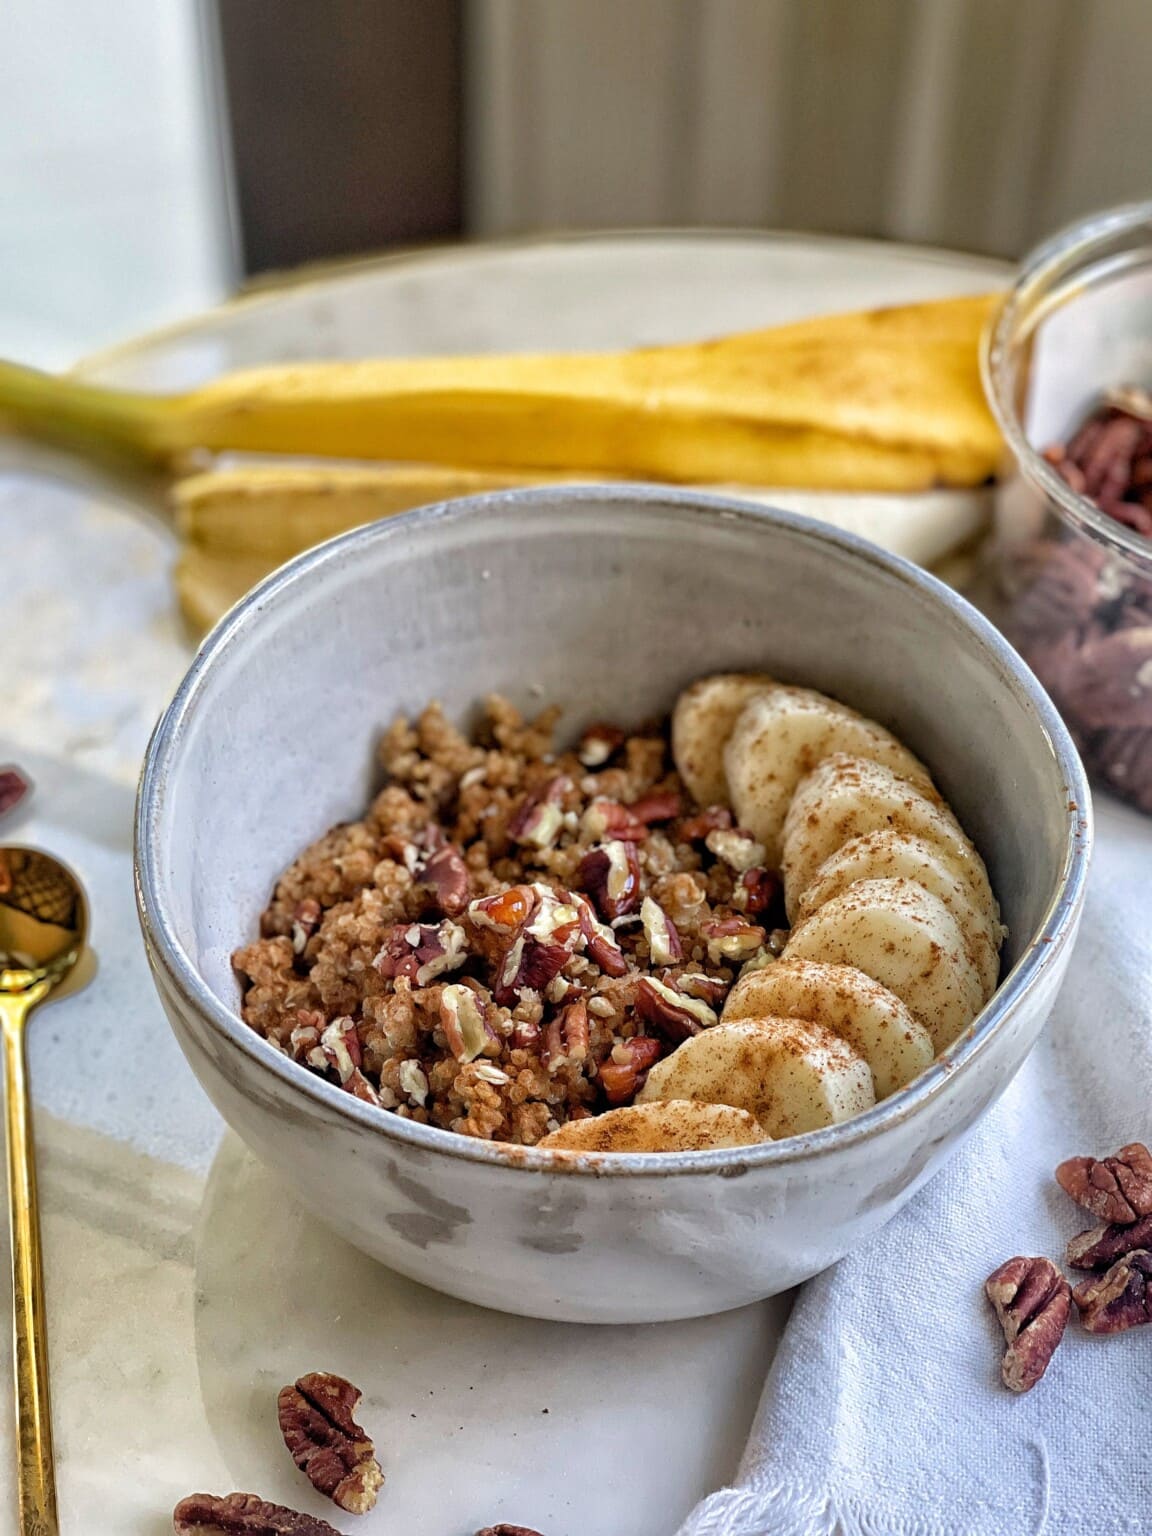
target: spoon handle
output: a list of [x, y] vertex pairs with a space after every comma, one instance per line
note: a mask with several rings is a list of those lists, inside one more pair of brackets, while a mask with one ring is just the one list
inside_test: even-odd
[[26, 1070], [23, 1023], [28, 1011], [39, 998], [35, 991], [17, 996], [0, 996], [0, 1020], [3, 1026], [7, 1155], [14, 1319], [14, 1354], [19, 1457], [20, 1536], [59, 1536], [50, 1401], [47, 1331], [33, 1131]]

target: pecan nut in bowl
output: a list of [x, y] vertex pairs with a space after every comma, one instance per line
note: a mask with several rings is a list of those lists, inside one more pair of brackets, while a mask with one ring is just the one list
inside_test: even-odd
[[1081, 1324], [1089, 1332], [1099, 1334], [1117, 1333], [1152, 1322], [1152, 1250], [1137, 1250], [1127, 1254], [1102, 1275], [1086, 1280], [1076, 1287], [1073, 1296], [1079, 1309]]
[[340, 1536], [333, 1526], [322, 1520], [263, 1500], [255, 1495], [238, 1492], [223, 1496], [196, 1493], [181, 1500], [173, 1512], [173, 1529], [176, 1536]]
[[384, 1479], [373, 1444], [352, 1416], [363, 1394], [344, 1378], [327, 1372], [313, 1372], [282, 1388], [278, 1398], [278, 1421], [287, 1448], [298, 1468], [307, 1476], [314, 1487], [348, 1513], [363, 1515], [373, 1508]]
[[1152, 1153], [1141, 1143], [1132, 1143], [1122, 1148], [1112, 1156], [1100, 1159], [1085, 1156], [1068, 1159], [1057, 1167], [1055, 1176], [1060, 1186], [1072, 1199], [1106, 1223], [1131, 1223], [1152, 1214]]
[[1001, 1367], [1001, 1378], [1005, 1386], [1015, 1393], [1026, 1393], [1042, 1378], [1064, 1333], [1071, 1307], [1071, 1289], [1052, 1261], [1045, 1258], [1019, 1256], [1006, 1261], [985, 1282], [985, 1291], [997, 1314], [1007, 1345]]

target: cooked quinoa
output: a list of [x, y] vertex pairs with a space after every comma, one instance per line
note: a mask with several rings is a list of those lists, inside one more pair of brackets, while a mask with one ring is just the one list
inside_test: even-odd
[[398, 718], [382, 739], [380, 758], [386, 781], [362, 820], [336, 826], [303, 852], [280, 879], [260, 923], [261, 936], [232, 956], [244, 989], [242, 1014], [249, 1025], [285, 1054], [383, 1110], [463, 1134], [530, 1146], [565, 1122], [631, 1102], [653, 1063], [714, 1019], [742, 967], [763, 962], [777, 945], [779, 881], [751, 836], [736, 829], [726, 808], [693, 805], [671, 765], [665, 727], [627, 733], [613, 725], [589, 726], [574, 750], [555, 751], [556, 707], [527, 722], [503, 698], [491, 697], [473, 741], [460, 733], [433, 702], [414, 723]]

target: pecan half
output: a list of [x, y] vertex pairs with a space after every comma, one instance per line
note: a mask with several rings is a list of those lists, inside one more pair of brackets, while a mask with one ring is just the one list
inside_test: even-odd
[[717, 1015], [705, 1002], [674, 990], [670, 985], [650, 976], [642, 976], [636, 986], [636, 1013], [670, 1043], [678, 1044], [717, 1022]]
[[0, 767], [0, 815], [6, 814], [17, 806], [29, 792], [31, 787], [30, 782], [21, 771], [12, 765]]
[[1062, 1189], [1074, 1200], [1106, 1223], [1130, 1223], [1152, 1214], [1152, 1154], [1142, 1143], [1132, 1143], [1122, 1148], [1112, 1156], [1099, 1160], [1087, 1156], [1068, 1159], [1057, 1167], [1055, 1176]]
[[1139, 1249], [1125, 1255], [1102, 1275], [1086, 1280], [1076, 1287], [1072, 1294], [1080, 1313], [1081, 1323], [1087, 1331], [1097, 1334], [1115, 1333], [1152, 1322], [1152, 1251]]
[[1152, 1248], [1152, 1215], [1130, 1224], [1104, 1224], [1081, 1233], [1069, 1241], [1066, 1255], [1068, 1264], [1075, 1268], [1087, 1270], [1100, 1270], [1109, 1268], [1116, 1260], [1137, 1249]]
[[601, 919], [610, 922], [634, 910], [638, 903], [640, 887], [640, 871], [633, 843], [618, 840], [612, 840], [584, 854], [579, 867], [580, 885], [591, 897]]
[[322, 1520], [261, 1499], [256, 1495], [237, 1492], [224, 1496], [197, 1493], [182, 1499], [173, 1512], [173, 1529], [176, 1536], [339, 1536], [334, 1527]]
[[660, 1041], [644, 1036], [636, 1036], [614, 1045], [610, 1056], [600, 1065], [598, 1077], [609, 1106], [616, 1107], [631, 1102], [643, 1084], [649, 1070], [661, 1056], [664, 1048]]
[[585, 767], [593, 769], [605, 766], [626, 740], [626, 734], [620, 727], [608, 722], [595, 722], [584, 729], [578, 745], [577, 756]]
[[503, 1523], [498, 1525], [485, 1528], [477, 1532], [475, 1536], [540, 1536], [539, 1532], [522, 1526]]
[[312, 1372], [283, 1388], [278, 1395], [278, 1417], [281, 1434], [295, 1463], [317, 1490], [351, 1514], [366, 1514], [374, 1507], [383, 1477], [372, 1442], [352, 1418], [363, 1394], [344, 1378], [328, 1372]]
[[1005, 1386], [1017, 1393], [1027, 1392], [1041, 1379], [1063, 1335], [1070, 1310], [1071, 1292], [1068, 1283], [1049, 1259], [1020, 1256], [1006, 1261], [986, 1280], [985, 1291], [997, 1313], [1007, 1345], [1001, 1368], [1001, 1377]]

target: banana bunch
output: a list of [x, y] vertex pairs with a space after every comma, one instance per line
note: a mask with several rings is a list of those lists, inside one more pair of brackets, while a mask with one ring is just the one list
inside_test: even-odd
[[764, 674], [724, 674], [703, 679], [681, 694], [673, 716], [673, 756], [687, 788], [704, 803], [730, 804], [737, 821], [780, 860], [792, 929], [780, 960], [744, 973], [730, 991], [718, 1024], [687, 1040], [651, 1070], [634, 1107], [669, 1114], [686, 1100], [743, 1110], [769, 1139], [783, 1138], [843, 1121], [908, 1084], [966, 1029], [996, 988], [1004, 930], [982, 859], [937, 791], [925, 766], [885, 728], [818, 692], [776, 684]]

